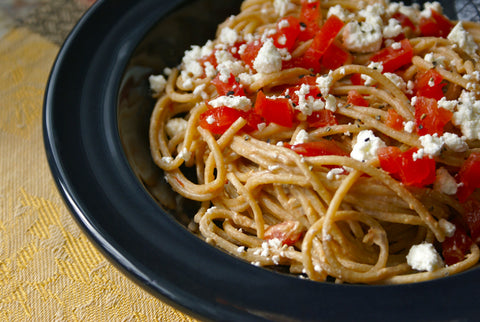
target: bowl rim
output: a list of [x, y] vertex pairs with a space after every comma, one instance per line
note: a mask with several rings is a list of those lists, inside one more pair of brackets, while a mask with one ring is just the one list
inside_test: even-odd
[[[390, 317], [397, 319], [467, 319], [480, 313], [477, 299], [480, 291], [475, 284], [480, 281], [480, 272], [476, 269], [435, 281], [393, 286], [337, 285], [304, 280], [255, 267], [202, 242], [164, 212], [145, 189], [133, 172], [124, 154], [117, 128], [116, 105], [121, 78], [131, 55], [139, 43], [157, 22], [182, 5], [188, 5], [189, 0], [99, 0], [84, 14], [61, 47], [49, 76], [44, 98], [43, 121], [44, 146], [52, 175], [63, 200], [73, 217], [96, 247], [116, 266], [139, 285], [168, 304], [201, 319], [238, 321], [251, 320], [279, 320], [286, 321], [343, 319], [376, 319]], [[140, 215], [139, 220], [132, 220], [132, 214]]]

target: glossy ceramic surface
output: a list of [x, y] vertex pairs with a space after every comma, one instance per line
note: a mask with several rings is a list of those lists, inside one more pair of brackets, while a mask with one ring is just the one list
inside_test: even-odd
[[149, 97], [147, 79], [148, 73], [161, 71], [163, 67], [177, 65], [183, 52], [192, 44], [202, 44], [214, 35], [216, 24], [238, 11], [239, 1], [104, 0], [97, 2], [78, 24], [62, 47], [52, 71], [45, 98], [44, 121], [45, 146], [52, 173], [68, 208], [90, 238], [108, 258], [139, 284], [166, 302], [201, 319], [223, 321], [401, 320], [413, 319], [427, 321], [473, 320], [480, 315], [480, 272], [477, 268], [458, 275], [429, 282], [398, 286], [337, 285], [313, 282], [255, 267], [231, 256], [205, 243], [187, 231], [177, 216], [160, 206], [149, 189], [162, 176], [152, 167], [148, 156], [147, 125], [153, 102]]

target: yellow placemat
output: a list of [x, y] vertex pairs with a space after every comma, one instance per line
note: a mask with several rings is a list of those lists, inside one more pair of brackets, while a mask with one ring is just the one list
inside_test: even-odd
[[80, 230], [64, 205], [57, 191], [50, 173], [44, 152], [41, 120], [44, 91], [49, 73], [59, 47], [27, 29], [17, 28], [6, 33], [0, 40], [0, 321], [194, 321], [190, 317], [172, 308], [149, 294], [124, 276], [99, 253]]

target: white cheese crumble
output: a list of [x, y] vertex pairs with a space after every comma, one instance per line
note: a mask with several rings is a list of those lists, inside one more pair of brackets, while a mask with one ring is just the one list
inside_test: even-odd
[[403, 78], [394, 73], [384, 73], [383, 75], [387, 77], [396, 87], [405, 92], [407, 88], [407, 85], [403, 79]]
[[337, 16], [337, 17], [343, 21], [348, 21], [353, 19], [355, 15], [346, 9], [344, 9], [341, 5], [337, 4], [337, 5], [330, 7], [327, 14], [327, 18], [333, 15]]
[[150, 88], [155, 94], [158, 94], [164, 91], [167, 81], [163, 75], [150, 75], [148, 79], [149, 80]]
[[282, 56], [278, 49], [275, 46], [272, 39], [267, 39], [259, 51], [254, 61], [253, 66], [256, 71], [264, 74], [268, 74], [280, 71], [282, 67]]
[[478, 56], [476, 52], [478, 50], [478, 46], [475, 42], [471, 34], [470, 34], [465, 30], [461, 21], [459, 21], [451, 31], [447, 37], [450, 40], [456, 44], [469, 55], [474, 59], [478, 59]]
[[424, 242], [425, 243], [418, 244], [411, 247], [407, 256], [407, 263], [414, 269], [420, 271], [428, 271], [430, 272], [440, 268], [445, 267], [442, 259], [432, 244]]
[[428, 134], [419, 137], [419, 139], [423, 147], [424, 153], [429, 155], [432, 156], [437, 156], [439, 155], [444, 144], [444, 142], [441, 137], [439, 137], [436, 133], [432, 135]]
[[340, 177], [340, 175], [344, 173], [344, 169], [342, 168], [333, 168], [328, 172], [326, 177], [327, 177], [328, 180], [333, 180], [335, 178], [337, 181]]
[[308, 142], [309, 138], [309, 136], [308, 132], [303, 129], [298, 132], [294, 142], [293, 145]]
[[251, 109], [252, 105], [252, 103], [250, 99], [245, 96], [235, 96], [231, 95], [233, 96], [220, 96], [212, 100], [207, 103], [211, 106], [215, 108], [219, 107], [224, 106], [237, 109], [240, 110], [247, 111]]
[[444, 141], [446, 148], [454, 152], [463, 152], [467, 151], [468, 147], [468, 145], [465, 141], [465, 137], [460, 137], [454, 133], [446, 132], [442, 135], [442, 140]]
[[165, 129], [167, 134], [170, 138], [174, 136], [178, 133], [182, 133], [182, 132], [186, 131], [188, 122], [183, 118], [172, 118], [171, 120], [170, 118], [166, 124]]
[[320, 99], [316, 99], [310, 95], [307, 99], [307, 96], [310, 92], [310, 85], [306, 84], [302, 84], [298, 90], [294, 92], [298, 98], [298, 104], [294, 108], [298, 110], [303, 114], [308, 116], [312, 114], [312, 112], [324, 109], [325, 103]]
[[452, 122], [455, 125], [460, 127], [464, 136], [468, 139], [474, 140], [476, 139], [480, 139], [480, 101], [476, 100], [475, 94], [467, 91], [463, 91], [459, 99], [459, 103], [457, 106], [457, 111], [453, 113]]
[[332, 72], [330, 71], [328, 75], [321, 76], [317, 77], [316, 82], [316, 83], [319, 88], [321, 92], [322, 96], [326, 97], [329, 92], [333, 81], [333, 77], [331, 75]]
[[351, 51], [361, 53], [374, 52], [379, 50], [381, 46], [383, 38], [382, 25], [377, 24], [373, 24], [366, 22], [350, 21], [352, 22], [347, 23], [343, 30], [343, 43], [346, 48]]
[[456, 226], [452, 223], [443, 218], [439, 220], [439, 225], [444, 231], [447, 237], [451, 237], [454, 235], [456, 228]]
[[397, 19], [391, 18], [388, 21], [388, 25], [385, 26], [383, 30], [383, 37], [388, 38], [394, 38], [400, 34], [402, 33], [403, 29], [401, 25]]
[[442, 97], [441, 99], [437, 101], [437, 106], [443, 108], [452, 112], [454, 111], [456, 106], [457, 106], [458, 102], [457, 100], [447, 100], [446, 97]]
[[412, 121], [407, 121], [409, 122], [404, 122], [403, 124], [404, 128], [404, 132], [405, 131], [409, 133], [413, 133], [413, 131], [415, 128], [415, 123]]
[[241, 39], [241, 38], [237, 32], [237, 31], [231, 28], [227, 27], [223, 28], [222, 28], [219, 38], [220, 42], [229, 45], [234, 45], [237, 41]]
[[350, 154], [353, 159], [364, 162], [373, 159], [377, 157], [377, 150], [381, 147], [385, 147], [386, 145], [384, 141], [374, 135], [373, 131], [369, 130], [364, 130], [359, 132], [356, 138], [356, 142]]
[[281, 17], [285, 16], [288, 11], [294, 6], [291, 2], [290, 0], [274, 0], [273, 3], [274, 10], [276, 14], [280, 17]]
[[448, 195], [452, 195], [456, 194], [458, 186], [457, 185], [456, 181], [445, 168], [441, 167], [440, 168], [436, 170], [436, 178], [433, 186], [434, 190], [435, 190]]
[[[367, 67], [375, 70], [381, 73], [383, 72], [383, 63], [381, 62], [370, 62], [368, 66], [367, 64]], [[361, 78], [365, 81], [365, 85], [367, 86], [371, 86], [376, 84], [376, 81], [371, 77], [367, 75], [363, 74], [362, 73]]]

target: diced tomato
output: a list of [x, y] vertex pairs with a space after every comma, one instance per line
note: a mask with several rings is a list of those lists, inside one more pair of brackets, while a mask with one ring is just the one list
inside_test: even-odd
[[254, 60], [255, 60], [257, 56], [259, 51], [263, 45], [263, 43], [262, 42], [257, 40], [258, 41], [254, 41], [247, 43], [245, 48], [240, 55], [242, 61], [244, 61], [246, 65], [248, 65], [253, 69]]
[[300, 21], [301, 31], [298, 37], [299, 41], [305, 41], [313, 38], [320, 28], [319, 25], [319, 21], [321, 20], [320, 1], [316, 1], [302, 0], [301, 2]]
[[365, 81], [361, 76], [363, 74], [357, 73], [353, 73], [355, 74], [351, 74], [350, 79], [353, 85], [364, 85]]
[[396, 12], [396, 13], [392, 15], [392, 19], [393, 18], [399, 21], [399, 22], [404, 28], [408, 27], [412, 29], [412, 31], [414, 31], [416, 30], [416, 26], [414, 24], [408, 16], [400, 12]]
[[461, 183], [457, 191], [457, 196], [460, 202], [465, 202], [475, 189], [480, 188], [480, 152], [472, 152], [469, 156], [460, 169], [456, 176], [457, 183]]
[[420, 135], [433, 134], [437, 133], [440, 137], [443, 133], [444, 126], [452, 119], [453, 113], [450, 111], [438, 106], [436, 99], [428, 98], [420, 96], [417, 96], [415, 104], [415, 117], [417, 132]]
[[289, 16], [283, 18], [279, 20], [276, 27], [277, 31], [272, 37], [274, 44], [277, 48], [285, 48], [290, 51], [294, 46], [298, 36], [300, 33], [300, 22], [297, 17]]
[[435, 180], [435, 160], [428, 157], [424, 157], [420, 159], [413, 160], [413, 153], [417, 152], [419, 148], [413, 147], [403, 153], [398, 147], [384, 147], [378, 149], [378, 156], [381, 168], [406, 185], [411, 186], [423, 187], [427, 185], [432, 184]]
[[258, 125], [263, 121], [261, 117], [255, 114], [251, 111], [248, 112], [224, 106], [209, 109], [200, 115], [199, 120], [199, 125], [204, 128], [208, 130], [213, 134], [223, 134], [237, 119], [241, 117], [247, 120], [247, 125], [243, 128], [247, 133], [258, 129]]
[[291, 104], [287, 98], [275, 98], [275, 99], [266, 97], [262, 91], [258, 91], [255, 103], [254, 108], [255, 113], [262, 116], [268, 123], [272, 122], [282, 126], [289, 127], [293, 127], [293, 110]]
[[284, 146], [289, 148], [294, 151], [298, 154], [304, 156], [314, 156], [331, 155], [348, 156], [349, 154], [341, 147], [334, 141], [325, 139], [319, 139], [318, 141], [306, 142], [293, 145], [285, 144]]
[[401, 45], [399, 49], [395, 49], [391, 46], [385, 48], [381, 50], [375, 54], [371, 57], [371, 61], [376, 62], [382, 62], [383, 68], [383, 73], [389, 72], [393, 72], [407, 64], [411, 63], [413, 56], [413, 48], [410, 43], [408, 39], [404, 39], [400, 41]]
[[301, 239], [304, 233], [304, 229], [299, 222], [295, 221], [286, 221], [284, 222], [270, 226], [265, 230], [264, 237], [265, 240], [279, 239], [283, 245], [291, 246]]
[[447, 84], [442, 80], [444, 80], [442, 76], [434, 69], [429, 70], [418, 74], [416, 78], [416, 96], [421, 96], [429, 98], [433, 98], [439, 101], [444, 95], [443, 88]]
[[246, 43], [245, 41], [239, 41], [234, 44], [234, 45], [229, 47], [228, 50], [232, 55], [235, 59], [240, 60], [241, 60], [240, 51], [240, 47]]
[[317, 57], [314, 52], [310, 52], [306, 51], [303, 55], [295, 57], [289, 60], [282, 61], [282, 69], [287, 69], [291, 68], [300, 67], [311, 70], [314, 73], [321, 73], [322, 69], [322, 65], [320, 61]]
[[402, 116], [397, 113], [395, 109], [391, 108], [386, 112], [388, 113], [387, 118], [384, 123], [391, 128], [396, 130], [399, 131], [403, 129], [403, 123], [404, 121]]
[[228, 78], [227, 82], [222, 81], [220, 73], [212, 80], [212, 84], [216, 87], [217, 91], [217, 92], [220, 96], [229, 95], [241, 96], [245, 96], [245, 92], [243, 86], [238, 82], [233, 74], [230, 74], [229, 78]]
[[342, 48], [340, 45], [335, 42], [333, 42], [326, 50], [322, 58], [321, 64], [328, 70], [333, 70], [338, 68], [344, 65], [352, 60], [352, 57], [350, 53]]
[[432, 9], [431, 10], [431, 16], [429, 17], [421, 16], [420, 18], [419, 27], [422, 35], [429, 37], [439, 37], [446, 38], [450, 32], [453, 28], [452, 22], [445, 16]]
[[331, 15], [325, 22], [321, 29], [316, 34], [312, 42], [312, 43], [307, 51], [314, 51], [319, 60], [324, 54], [327, 49], [333, 42], [336, 37], [344, 25], [343, 21], [335, 15]]
[[338, 124], [338, 123], [333, 112], [329, 110], [323, 109], [324, 110], [314, 111], [312, 114], [307, 117], [307, 121], [311, 127], [317, 128], [322, 127], [334, 125]]
[[203, 57], [199, 59], [200, 64], [201, 64], [205, 67], [207, 62], [211, 64], [212, 66], [216, 68], [218, 65], [215, 54], [215, 49], [210, 55]]
[[473, 242], [468, 235], [466, 230], [461, 221], [457, 220], [452, 220], [452, 223], [454, 223], [456, 228], [453, 236], [445, 238], [441, 245], [442, 249], [442, 255], [444, 259], [446, 265], [452, 265], [461, 261], [465, 258], [466, 254], [468, 253]]
[[299, 97], [297, 92], [302, 88], [302, 85], [308, 85], [309, 89], [308, 93], [304, 94], [305, 99], [309, 99], [311, 96], [315, 99], [319, 99], [321, 97], [321, 93], [319, 88], [316, 84], [316, 76], [304, 75], [300, 80], [298, 84], [290, 87], [285, 90], [284, 93], [286, 95], [288, 91], [288, 96], [290, 100], [294, 106], [299, 104]]
[[467, 225], [472, 239], [474, 243], [480, 243], [480, 201], [471, 199], [470, 199], [464, 203], [465, 214], [464, 212], [463, 217]]
[[366, 107], [370, 105], [369, 104], [368, 101], [364, 99], [362, 95], [355, 90], [351, 90], [348, 92], [347, 99], [347, 103], [353, 105], [358, 106], [362, 106]]

